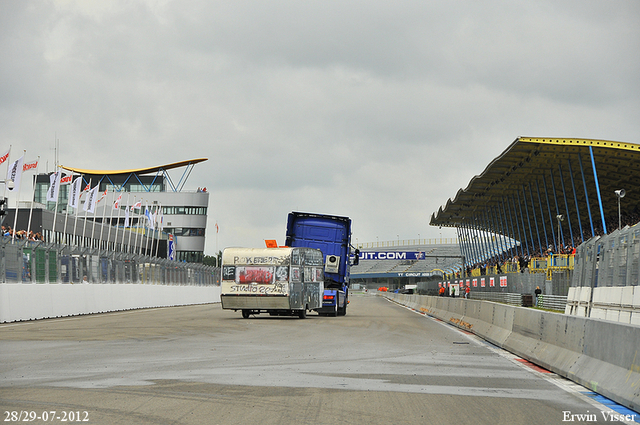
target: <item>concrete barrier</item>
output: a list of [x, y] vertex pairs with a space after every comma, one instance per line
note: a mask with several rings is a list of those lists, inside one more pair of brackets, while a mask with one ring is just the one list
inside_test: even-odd
[[0, 288], [0, 323], [27, 320], [59, 317], [143, 308], [162, 307], [220, 302], [220, 286], [184, 286], [141, 284], [16, 284], [1, 283]]
[[[640, 413], [640, 326], [636, 325], [556, 313], [483, 301], [423, 296], [411, 301], [418, 304], [420, 310], [463, 329], [470, 331], [504, 349], [582, 385]], [[602, 302], [616, 302], [618, 291], [606, 293]], [[394, 294], [385, 295], [402, 304], [404, 300]], [[589, 295], [580, 293], [573, 299], [580, 300]]]

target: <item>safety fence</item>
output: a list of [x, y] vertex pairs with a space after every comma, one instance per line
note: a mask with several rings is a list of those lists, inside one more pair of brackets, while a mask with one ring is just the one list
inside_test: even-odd
[[150, 256], [130, 253], [112, 252], [103, 250], [48, 243], [10, 239], [4, 236], [0, 242], [0, 278], [3, 283], [137, 283], [143, 283], [169, 285], [214, 285], [219, 284], [220, 275], [219, 268], [193, 263], [178, 262]]
[[577, 248], [574, 278], [572, 283], [572, 287], [607, 287], [636, 286], [640, 284], [640, 226], [636, 225], [622, 229], [601, 237], [595, 237], [583, 243]]
[[547, 295], [539, 295], [537, 304], [536, 305], [534, 296], [528, 294], [510, 293], [488, 292], [475, 292], [470, 296], [473, 299], [497, 302], [517, 306], [522, 306], [529, 307], [534, 306], [549, 310], [564, 311], [567, 303], [567, 296]]

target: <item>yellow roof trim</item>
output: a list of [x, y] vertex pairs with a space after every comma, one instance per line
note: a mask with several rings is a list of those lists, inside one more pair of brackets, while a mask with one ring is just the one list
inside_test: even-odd
[[161, 170], [167, 170], [186, 166], [206, 161], [209, 158], [201, 158], [197, 159], [187, 160], [153, 167], [125, 170], [91, 170], [75, 168], [61, 165], [60, 168], [79, 174], [100, 175], [110, 175], [133, 174], [140, 174], [138, 175], [155, 173]]
[[555, 145], [589, 146], [596, 147], [601, 147], [635, 151], [640, 151], [640, 145], [631, 143], [592, 139], [559, 138], [543, 138], [519, 137], [518, 141], [529, 143], [535, 143]]

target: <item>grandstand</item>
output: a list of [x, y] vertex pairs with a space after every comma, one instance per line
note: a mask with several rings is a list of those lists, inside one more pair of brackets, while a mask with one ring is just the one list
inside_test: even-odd
[[[640, 173], [640, 145], [628, 143], [586, 139], [565, 139], [520, 137], [486, 167], [483, 173], [472, 178], [467, 188], [461, 190], [431, 217], [430, 224], [434, 226], [456, 227], [462, 252], [468, 258], [492, 258], [506, 246], [510, 256], [546, 256], [550, 251], [555, 254], [570, 251], [587, 239], [608, 234], [620, 226], [636, 224], [640, 215], [640, 197], [631, 194]], [[625, 188], [631, 195], [622, 200], [618, 195]], [[496, 236], [487, 239], [487, 234]]]
[[[444, 274], [459, 272], [464, 267], [459, 245], [455, 244], [423, 244], [399, 246], [382, 251], [375, 248], [365, 248], [361, 250], [361, 259], [358, 265], [351, 266], [351, 279], [353, 283], [364, 285], [369, 288], [384, 286], [398, 288], [426, 280], [441, 279]], [[415, 254], [414, 258], [411, 254]]]
[[[466, 188], [460, 190], [431, 216], [430, 225], [457, 228], [457, 244], [408, 244], [393, 248], [399, 251], [422, 251], [426, 256], [422, 259], [381, 259], [364, 256], [359, 265], [352, 267], [352, 278], [371, 287], [375, 285], [397, 289], [407, 285], [440, 278], [440, 285], [472, 285], [473, 290], [530, 294], [539, 285], [547, 295], [566, 296], [571, 285], [580, 286], [573, 278], [575, 251], [583, 242], [616, 234], [615, 230], [640, 222], [640, 198], [634, 190], [640, 171], [640, 145], [602, 140], [519, 137], [480, 174], [473, 177]], [[625, 280], [602, 276], [597, 286], [615, 286], [624, 280], [629, 285], [639, 285], [638, 272]], [[613, 244], [624, 247], [627, 242], [621, 235], [621, 240]], [[589, 267], [597, 267], [597, 255]], [[377, 249], [367, 245], [362, 252]]]

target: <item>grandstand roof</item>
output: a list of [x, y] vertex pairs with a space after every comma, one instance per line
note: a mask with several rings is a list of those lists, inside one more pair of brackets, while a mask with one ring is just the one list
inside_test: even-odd
[[94, 170], [82, 169], [64, 166], [59, 166], [62, 168], [69, 171], [80, 174], [97, 175], [116, 175], [135, 174], [139, 175], [150, 174], [196, 164], [207, 160], [207, 158], [198, 158], [200, 159], [195, 159], [176, 162], [168, 164], [151, 167], [126, 170]]
[[[148, 192], [155, 190], [159, 182], [162, 186], [162, 191], [166, 189], [165, 181], [174, 192], [179, 192], [183, 189], [190, 174], [196, 164], [207, 160], [207, 158], [198, 158], [151, 167], [125, 170], [92, 170], [76, 168], [61, 165], [60, 168], [76, 173], [91, 177], [95, 176], [100, 182], [106, 181], [118, 191], [122, 190], [132, 181], [136, 182], [143, 189]], [[181, 167], [185, 167], [179, 180], [175, 183], [167, 171]], [[154, 177], [142, 177], [145, 175], [156, 173]]]
[[454, 199], [449, 199], [447, 203], [431, 216], [430, 225], [440, 226], [476, 228], [506, 235], [521, 241], [530, 235], [543, 233], [550, 238], [557, 223], [556, 215], [561, 214], [568, 218], [562, 225], [577, 230], [581, 225], [585, 239], [591, 236], [591, 227], [604, 228], [602, 211], [606, 221], [618, 223], [618, 199], [614, 191], [625, 188], [627, 195], [621, 202], [622, 215], [636, 214], [640, 209], [640, 193], [637, 182], [640, 175], [640, 145], [636, 144], [592, 139], [540, 138], [519, 137], [504, 152], [493, 160], [481, 174], [472, 178], [467, 187], [458, 191]]

